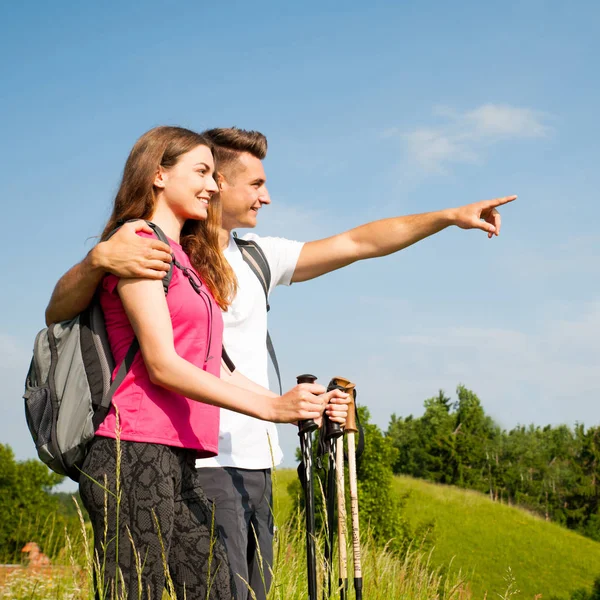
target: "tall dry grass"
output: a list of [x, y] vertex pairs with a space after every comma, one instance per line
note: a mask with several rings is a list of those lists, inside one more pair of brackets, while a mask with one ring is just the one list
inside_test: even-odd
[[[124, 597], [119, 588], [103, 591], [103, 566], [94, 554], [88, 527], [78, 506], [81, 523], [81, 533], [75, 541], [67, 534], [65, 547], [61, 551], [57, 563], [51, 567], [37, 569], [19, 568], [9, 573], [1, 585], [0, 596], [1, 600], [94, 600], [94, 580], [99, 581], [100, 597], [104, 600], [138, 600]], [[370, 600], [466, 600], [470, 598], [468, 584], [459, 573], [443, 574], [431, 565], [428, 554], [416, 548], [411, 550], [401, 559], [386, 549], [378, 548], [367, 539], [363, 546], [363, 560], [364, 598]], [[279, 524], [275, 541], [274, 563], [272, 572], [274, 578], [268, 600], [303, 600], [307, 599], [305, 539], [300, 519], [292, 519]], [[318, 572], [321, 581], [324, 573], [323, 540], [319, 539], [317, 543], [318, 553]], [[176, 597], [172, 586], [168, 583], [162, 600], [185, 600]], [[140, 558], [136, 569], [138, 577], [143, 581], [142, 562]], [[350, 568], [349, 599], [354, 598], [352, 587], [352, 574]], [[331, 597], [338, 598], [336, 574], [335, 585]], [[130, 543], [129, 539], [120, 543]]]
[[[64, 547], [57, 554], [59, 558], [52, 567], [35, 569], [22, 567], [14, 569], [1, 579], [0, 600], [93, 600], [97, 597], [101, 600], [141, 600], [126, 597], [117, 575], [110, 587], [104, 585], [105, 565], [94, 551], [89, 527], [75, 498], [73, 498], [79, 515], [80, 531], [76, 539], [66, 531]], [[386, 548], [377, 547], [366, 533], [363, 537], [362, 551], [363, 593], [364, 600], [468, 600], [472, 598], [467, 581], [449, 565], [443, 570], [432, 566], [429, 554], [415, 546], [401, 557]], [[274, 516], [277, 527], [272, 572], [273, 581], [268, 600], [307, 600], [307, 585], [304, 520], [298, 515], [290, 517], [289, 512], [280, 510], [277, 504], [282, 495], [274, 489], [275, 504]], [[115, 518], [118, 522], [122, 491], [118, 483], [115, 492], [109, 490], [106, 481], [95, 483], [103, 488], [105, 496], [105, 523], [108, 523], [108, 495], [114, 496], [116, 509]], [[163, 547], [163, 562], [166, 578], [166, 586], [162, 600], [210, 600], [206, 599], [177, 598], [168, 570], [166, 552]], [[318, 560], [319, 598], [323, 597], [322, 591], [325, 566], [323, 551], [325, 531], [317, 537]], [[143, 550], [134, 547], [136, 557], [135, 568], [139, 583], [143, 583]], [[105, 528], [102, 544], [134, 544], [130, 535], [128, 540], [108, 540], [108, 524]], [[506, 592], [499, 597], [507, 599], [515, 595], [515, 582], [511, 579]], [[117, 483], [120, 482], [120, 439], [117, 435]], [[352, 587], [352, 569], [349, 563], [348, 600], [355, 598]], [[332, 588], [331, 599], [340, 597], [334, 568], [334, 584]], [[279, 481], [275, 473], [274, 486]], [[336, 565], [336, 555], [331, 564]], [[251, 597], [257, 598], [251, 590]]]
[[[379, 548], [366, 538], [363, 545], [363, 562], [364, 598], [370, 600], [467, 600], [471, 598], [468, 584], [459, 572], [454, 572], [450, 565], [443, 574], [440, 569], [432, 566], [429, 554], [414, 547], [401, 558], [384, 548]], [[49, 568], [38, 569], [20, 568], [13, 571], [7, 576], [0, 590], [0, 599], [8, 600], [94, 600], [95, 580], [99, 582], [100, 596], [104, 600], [138, 600], [124, 597], [120, 588], [102, 591], [103, 566], [94, 554], [89, 531], [78, 506], [81, 524], [80, 536], [75, 541], [69, 536], [57, 564]], [[305, 548], [305, 533], [300, 524], [302, 519], [288, 519], [284, 524], [279, 522], [275, 542], [272, 588], [268, 600], [305, 600], [307, 596], [307, 586]], [[321, 586], [324, 572], [323, 539], [318, 539], [318, 573]], [[168, 583], [162, 600], [185, 600], [176, 597], [172, 587]], [[349, 569], [349, 600], [354, 598], [352, 586], [352, 573], [350, 564]], [[339, 598], [336, 574], [331, 598]], [[137, 575], [142, 581], [142, 562], [140, 558], [137, 569]], [[514, 582], [511, 587], [502, 597], [510, 596], [514, 590]], [[122, 544], [131, 542], [122, 540]]]

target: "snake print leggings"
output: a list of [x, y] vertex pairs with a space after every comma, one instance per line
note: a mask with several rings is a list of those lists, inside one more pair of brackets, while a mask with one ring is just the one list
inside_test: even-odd
[[[95, 596], [110, 599], [124, 596], [130, 600], [161, 600], [164, 587], [172, 584], [178, 600], [231, 600], [234, 590], [226, 553], [213, 524], [212, 509], [204, 494], [197, 486], [194, 490], [194, 452], [158, 444], [120, 441], [120, 500], [118, 514], [116, 498], [117, 442], [113, 439], [96, 436], [82, 467], [79, 487], [81, 498], [90, 516], [94, 533], [94, 546], [100, 569], [95, 574], [96, 587], [104, 590], [103, 596], [98, 588]], [[108, 493], [103, 489], [106, 480]]]

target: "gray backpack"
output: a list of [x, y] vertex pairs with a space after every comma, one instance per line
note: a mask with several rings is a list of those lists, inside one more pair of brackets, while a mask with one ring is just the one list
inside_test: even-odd
[[[79, 480], [80, 468], [95, 432], [108, 413], [114, 393], [126, 376], [139, 349], [139, 342], [135, 337], [113, 381], [112, 376], [115, 366], [106, 331], [103, 313], [96, 296], [90, 306], [72, 320], [51, 325], [38, 333], [35, 340], [32, 360], [26, 380], [24, 397], [26, 419], [40, 459], [55, 472], [68, 476], [75, 481]], [[158, 239], [168, 244], [168, 240], [158, 226], [148, 221]], [[167, 295], [172, 273], [172, 267], [163, 280], [164, 291]]]

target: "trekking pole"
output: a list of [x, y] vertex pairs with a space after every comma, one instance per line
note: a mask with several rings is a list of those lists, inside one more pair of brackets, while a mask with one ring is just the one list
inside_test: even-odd
[[[306, 525], [306, 545], [309, 600], [317, 600], [317, 580], [315, 534], [315, 519], [313, 473], [312, 438], [312, 433], [318, 428], [314, 420], [303, 420], [298, 423], [302, 461], [304, 473], [305, 509]], [[315, 375], [305, 374], [297, 377], [297, 383], [314, 383], [317, 379]]]
[[[326, 571], [326, 584], [323, 588], [323, 595], [325, 599], [331, 598], [331, 590], [333, 574], [333, 564], [332, 566], [334, 543], [334, 531], [335, 509], [337, 498], [337, 440], [342, 438], [343, 432], [339, 424], [330, 420], [325, 413], [324, 418], [324, 433], [325, 441], [328, 446], [328, 454], [329, 458], [327, 484], [326, 489], [326, 507], [328, 530], [328, 535], [325, 541], [325, 552], [324, 552]], [[343, 390], [334, 377], [330, 382], [327, 388], [327, 392], [337, 389]], [[343, 448], [342, 451], [342, 478], [344, 473], [343, 470]], [[344, 600], [344, 594], [342, 590], [342, 600]], [[338, 531], [338, 540], [340, 539]]]
[[[343, 432], [340, 427], [340, 433], [335, 438], [335, 447], [334, 451], [338, 517], [337, 521], [338, 537], [338, 561], [339, 577], [338, 582], [340, 593], [340, 600], [344, 600], [347, 596], [347, 522], [345, 490], [344, 449]], [[355, 385], [345, 378], [335, 377], [330, 382], [328, 389], [340, 389], [345, 392], [352, 394]]]
[[336, 466], [337, 488], [338, 528], [338, 567], [339, 571], [338, 580], [340, 592], [340, 600], [345, 600], [347, 593], [348, 582], [347, 569], [347, 522], [345, 490], [344, 451], [344, 445], [343, 436], [336, 439]]
[[346, 391], [353, 394], [353, 400], [348, 407], [348, 415], [346, 420], [345, 431], [347, 435], [348, 445], [348, 460], [352, 526], [352, 539], [354, 571], [354, 587], [356, 600], [362, 600], [362, 580], [361, 555], [359, 525], [359, 514], [357, 484], [355, 435], [359, 431], [356, 423], [355, 384], [349, 383]]

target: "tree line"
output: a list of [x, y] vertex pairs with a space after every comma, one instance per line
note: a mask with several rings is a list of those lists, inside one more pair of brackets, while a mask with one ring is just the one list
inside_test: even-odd
[[498, 426], [485, 411], [477, 395], [460, 384], [457, 389], [458, 401], [453, 401], [442, 391], [424, 402], [425, 412], [420, 418], [392, 415], [386, 435], [398, 452], [393, 468], [394, 472], [439, 483], [448, 484], [483, 492], [495, 501], [521, 506], [549, 520], [563, 525], [600, 542], [600, 427], [589, 427], [579, 424], [572, 428], [565, 425], [519, 426], [507, 431]]
[[54, 557], [64, 548], [67, 534], [74, 544], [81, 532], [78, 515], [70, 494], [61, 494], [51, 493], [52, 489], [64, 480], [64, 477], [51, 471], [40, 460], [17, 461], [10, 446], [0, 443], [0, 563], [19, 563], [22, 557], [21, 550], [28, 541], [36, 541], [47, 555]]

